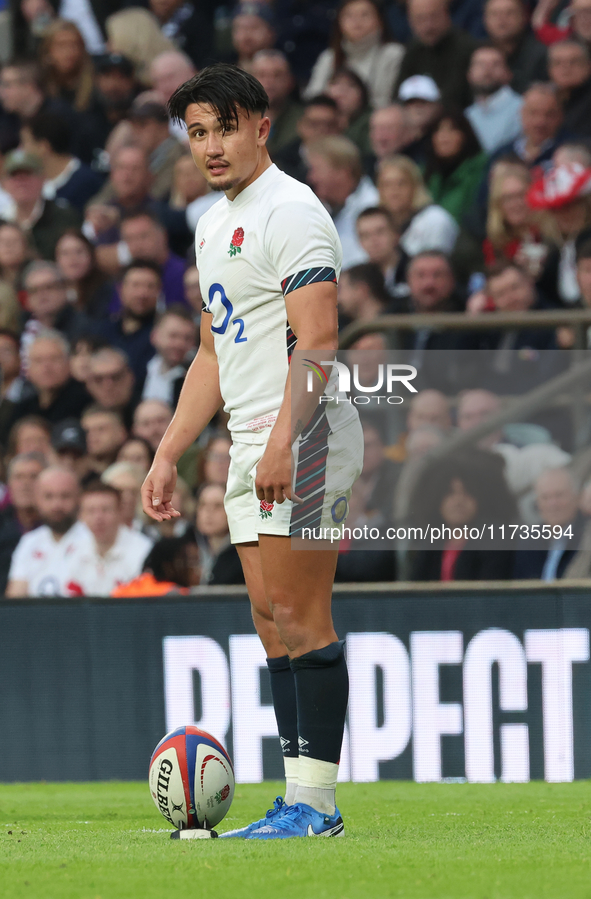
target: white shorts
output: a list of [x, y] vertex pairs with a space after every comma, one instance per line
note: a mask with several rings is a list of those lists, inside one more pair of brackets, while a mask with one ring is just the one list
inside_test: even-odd
[[266, 441], [254, 443], [240, 442], [240, 435], [234, 435], [234, 441], [230, 450], [231, 460], [224, 503], [227, 515], [232, 543], [257, 542], [259, 534], [302, 537], [302, 529], [332, 528], [343, 527], [347, 516], [352, 487], [361, 472], [363, 461], [363, 433], [359, 419], [354, 419], [333, 433], [324, 415], [309, 434], [294, 446], [296, 471], [293, 486], [302, 503], [285, 500], [282, 504], [261, 502], [256, 495], [255, 481], [257, 465], [266, 448]]

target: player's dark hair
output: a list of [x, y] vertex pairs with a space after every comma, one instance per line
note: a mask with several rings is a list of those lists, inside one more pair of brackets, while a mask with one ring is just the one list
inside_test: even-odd
[[173, 121], [184, 123], [187, 107], [192, 104], [200, 104], [212, 107], [223, 129], [226, 130], [233, 125], [238, 125], [238, 111], [264, 114], [269, 105], [269, 100], [266, 92], [258, 80], [250, 74], [235, 66], [222, 63], [217, 63], [203, 69], [199, 73], [179, 87], [173, 94], [168, 103], [169, 115]]
[[71, 127], [66, 118], [58, 113], [44, 112], [39, 112], [25, 121], [25, 127], [28, 127], [33, 137], [37, 141], [44, 140], [48, 142], [53, 152], [60, 155], [69, 155], [72, 135]]

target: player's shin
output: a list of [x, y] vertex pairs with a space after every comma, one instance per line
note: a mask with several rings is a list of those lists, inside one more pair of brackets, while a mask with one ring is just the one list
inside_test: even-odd
[[298, 785], [295, 801], [310, 806], [320, 812], [330, 815], [335, 814], [335, 793], [348, 698], [349, 686], [348, 675], [344, 651], [344, 641], [337, 641], [319, 650], [315, 650], [291, 660], [291, 667], [294, 673], [296, 691], [299, 746]]
[[270, 676], [271, 690], [283, 757], [286, 781], [285, 804], [290, 805], [294, 804], [298, 781], [298, 736], [295, 680], [290, 664], [289, 657], [286, 655], [278, 658], [267, 658], [267, 664]]

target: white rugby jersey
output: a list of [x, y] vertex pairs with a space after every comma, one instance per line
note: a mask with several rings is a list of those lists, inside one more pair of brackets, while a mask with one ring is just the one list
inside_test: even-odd
[[89, 533], [90, 539], [83, 544], [67, 561], [64, 574], [66, 596], [107, 596], [118, 586], [131, 580], [140, 574], [144, 562], [153, 545], [151, 540], [144, 535], [121, 524], [114, 544], [103, 556], [98, 554], [94, 537]]
[[31, 597], [68, 595], [66, 588], [68, 563], [91, 538], [91, 534], [83, 523], [77, 522], [56, 542], [49, 527], [45, 525], [39, 527], [25, 534], [20, 540], [13, 554], [9, 574], [9, 580], [27, 581], [28, 586], [27, 594]]
[[288, 176], [273, 165], [230, 202], [225, 196], [201, 217], [196, 230], [196, 259], [205, 309], [213, 315], [212, 329], [219, 366], [221, 391], [225, 411], [230, 414], [229, 429], [236, 436], [254, 435], [273, 425], [284, 397], [289, 357], [295, 345], [295, 338], [288, 325], [284, 296], [299, 287], [321, 281], [337, 281], [342, 262], [342, 252], [338, 234], [329, 214], [309, 187]]

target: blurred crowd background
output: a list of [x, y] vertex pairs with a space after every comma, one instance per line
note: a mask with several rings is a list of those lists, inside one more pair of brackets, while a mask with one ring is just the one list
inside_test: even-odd
[[[243, 581], [222, 505], [231, 445], [223, 412], [181, 459], [174, 503], [183, 517], [157, 526], [140, 513], [139, 488], [173, 413], [186, 372], [199, 344], [201, 299], [192, 241], [199, 217], [218, 199], [192, 163], [183, 127], [168, 120], [166, 104], [176, 87], [215, 60], [234, 63], [258, 77], [270, 97], [270, 155], [279, 168], [311, 186], [333, 217], [343, 245], [345, 264], [338, 295], [342, 329], [387, 315], [459, 313], [475, 325], [457, 332], [430, 325], [406, 332], [364, 334], [353, 348], [379, 354], [396, 345], [410, 352], [484, 350], [495, 353], [495, 378], [474, 389], [448, 389], [435, 374], [413, 399], [394, 433], [364, 410], [365, 469], [354, 491], [348, 524], [398, 522], [408, 515], [409, 501], [400, 498], [409, 465], [452, 434], [478, 425], [501, 410], [514, 390], [511, 360], [536, 361], [545, 350], [573, 348], [576, 335], [567, 319], [572, 310], [591, 308], [591, 0], [485, 0], [273, 0], [240, 4], [159, 0], [129, 6], [109, 0], [15, 0], [0, 11], [0, 487], [0, 591], [12, 595], [142, 595]], [[575, 539], [539, 541], [523, 551], [483, 551], [461, 539], [428, 552], [366, 551], [351, 539], [342, 544], [336, 578], [343, 581], [434, 580], [587, 577], [591, 570], [591, 487], [576, 460], [577, 439], [551, 416], [503, 427], [466, 456], [457, 455], [437, 472], [428, 509], [411, 503], [416, 515], [458, 524], [506, 520], [574, 527]], [[520, 314], [519, 327], [480, 331], [477, 323], [494, 311]], [[521, 322], [541, 309], [564, 312], [563, 325], [550, 329]]]

